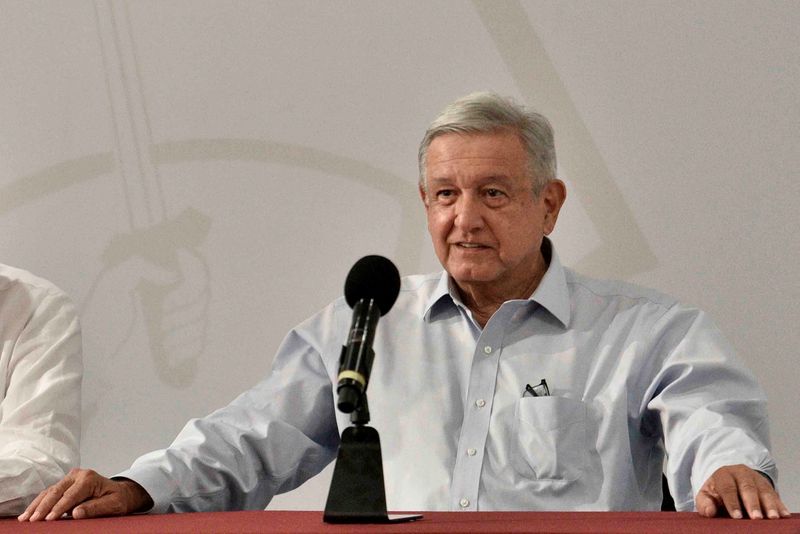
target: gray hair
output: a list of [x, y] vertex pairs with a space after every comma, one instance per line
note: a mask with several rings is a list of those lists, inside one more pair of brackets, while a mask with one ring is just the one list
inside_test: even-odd
[[546, 184], [556, 178], [556, 157], [553, 130], [547, 118], [540, 114], [529, 110], [511, 100], [490, 92], [476, 92], [459, 99], [447, 106], [430, 125], [425, 134], [420, 145], [418, 154], [420, 185], [425, 191], [426, 185], [426, 160], [428, 149], [433, 139], [441, 135], [452, 133], [467, 134], [490, 133], [504, 130], [517, 131], [528, 155], [528, 171], [533, 183], [533, 192], [537, 196]]

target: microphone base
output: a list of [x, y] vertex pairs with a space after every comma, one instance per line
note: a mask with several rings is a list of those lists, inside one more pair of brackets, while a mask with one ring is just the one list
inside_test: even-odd
[[325, 523], [386, 523], [419, 519], [421, 515], [390, 517], [387, 512], [380, 440], [377, 430], [368, 426], [350, 426], [342, 434], [339, 449], [323, 518]]

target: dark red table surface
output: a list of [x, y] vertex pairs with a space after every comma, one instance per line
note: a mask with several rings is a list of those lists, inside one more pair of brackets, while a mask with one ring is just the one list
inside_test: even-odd
[[426, 512], [421, 520], [408, 523], [380, 525], [335, 525], [323, 523], [322, 512], [294, 511], [190, 513], [180, 514], [146, 515], [86, 520], [61, 520], [52, 522], [20, 523], [14, 518], [0, 519], [0, 534], [9, 533], [162, 533], [332, 533], [474, 533], [658, 533], [681, 534], [722, 532], [727, 533], [800, 533], [800, 513], [781, 520], [736, 520], [724, 518], [707, 519], [693, 513], [657, 512]]

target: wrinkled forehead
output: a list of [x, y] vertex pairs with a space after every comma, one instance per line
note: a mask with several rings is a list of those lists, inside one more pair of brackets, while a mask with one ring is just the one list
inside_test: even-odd
[[520, 137], [516, 132], [507, 130], [501, 130], [485, 133], [447, 133], [439, 135], [432, 140], [428, 150], [428, 161], [435, 157], [439, 159], [456, 155], [475, 155], [504, 158], [524, 156], [525, 148]]
[[426, 173], [429, 180], [453, 174], [466, 173], [494, 174], [512, 176], [524, 171], [526, 163], [526, 154], [519, 137], [509, 131], [485, 134], [459, 134], [451, 133], [442, 135], [433, 140], [430, 146], [426, 163]]

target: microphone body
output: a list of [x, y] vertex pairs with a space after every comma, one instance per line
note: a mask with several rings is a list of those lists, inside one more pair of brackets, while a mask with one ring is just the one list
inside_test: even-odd
[[338, 409], [346, 414], [354, 411], [366, 389], [374, 357], [374, 352], [372, 348], [376, 327], [380, 316], [380, 312], [374, 299], [360, 299], [353, 308], [353, 316], [348, 338], [341, 357], [337, 390], [338, 397], [337, 404]]
[[362, 258], [350, 269], [345, 285], [345, 296], [347, 303], [353, 308], [353, 317], [347, 340], [341, 351], [337, 389], [337, 408], [344, 413], [351, 413], [359, 408], [366, 390], [374, 358], [372, 346], [379, 317], [387, 313], [398, 297], [400, 286], [399, 272], [391, 261], [383, 257], [374, 255]]

